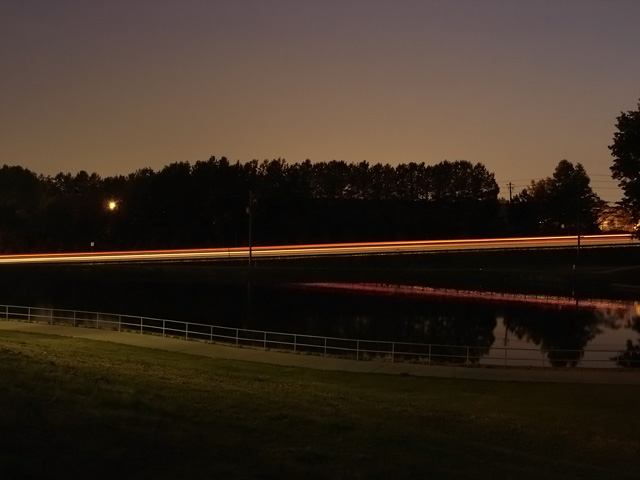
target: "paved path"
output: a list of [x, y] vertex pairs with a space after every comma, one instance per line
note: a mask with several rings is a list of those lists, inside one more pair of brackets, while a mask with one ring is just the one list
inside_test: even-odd
[[448, 367], [378, 361], [357, 361], [311, 355], [287, 353], [247, 348], [237, 348], [230, 346], [126, 332], [119, 332], [112, 330], [9, 321], [0, 321], [0, 330], [10, 330], [82, 338], [171, 351], [215, 358], [264, 363], [325, 370], [438, 377], [485, 380], [553, 382], [603, 384], [633, 384], [640, 385], [640, 371], [594, 370], [578, 370], [530, 369], [512, 368], [508, 369], [476, 367]]

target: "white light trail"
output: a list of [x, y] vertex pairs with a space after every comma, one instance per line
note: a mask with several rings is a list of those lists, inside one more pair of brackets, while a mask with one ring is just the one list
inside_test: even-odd
[[[578, 247], [578, 236], [555, 236], [550, 237], [495, 238], [489, 239], [404, 241], [387, 242], [321, 244], [304, 245], [264, 246], [252, 247], [254, 258], [269, 258], [333, 256], [378, 254], [415, 253], [441, 251], [504, 249], [524, 249], [570, 247]], [[103, 252], [89, 253], [4, 255], [0, 257], [0, 264], [86, 263], [115, 263], [122, 262], [135, 263], [169, 261], [188, 261], [246, 259], [249, 255], [249, 250], [246, 246], [239, 248], [224, 248], [177, 250]], [[637, 243], [632, 234], [616, 234], [612, 235], [592, 235], [580, 236], [581, 247], [627, 245]]]

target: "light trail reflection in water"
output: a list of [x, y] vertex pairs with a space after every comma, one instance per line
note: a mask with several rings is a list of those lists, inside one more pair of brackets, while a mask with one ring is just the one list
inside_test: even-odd
[[329, 290], [373, 293], [385, 295], [406, 295], [439, 297], [463, 299], [473, 299], [486, 301], [517, 302], [566, 306], [608, 308], [628, 308], [629, 302], [601, 299], [581, 299], [569, 297], [546, 295], [498, 292], [457, 289], [436, 288], [425, 286], [401, 285], [366, 283], [339, 283], [317, 282], [315, 283], [302, 283], [297, 285], [304, 287], [325, 289]]

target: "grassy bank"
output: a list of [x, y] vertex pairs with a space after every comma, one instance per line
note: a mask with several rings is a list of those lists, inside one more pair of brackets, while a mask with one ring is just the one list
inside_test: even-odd
[[640, 440], [637, 404], [640, 387], [512, 383], [329, 372], [218, 360], [80, 339], [0, 331], [0, 478], [266, 478], [523, 478], [636, 478]]

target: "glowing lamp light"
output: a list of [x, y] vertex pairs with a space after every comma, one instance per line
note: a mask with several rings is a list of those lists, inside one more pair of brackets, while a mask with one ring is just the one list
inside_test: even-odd
[[117, 203], [116, 202], [112, 200], [113, 201], [109, 201], [108, 206], [109, 210], [111, 210], [112, 211], [116, 209], [117, 205]]

